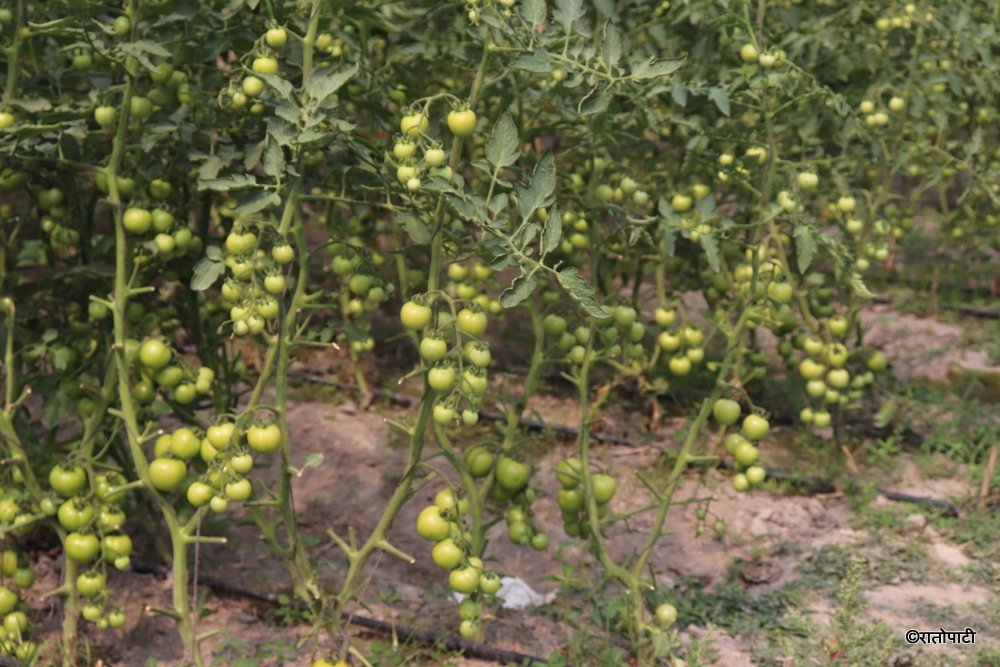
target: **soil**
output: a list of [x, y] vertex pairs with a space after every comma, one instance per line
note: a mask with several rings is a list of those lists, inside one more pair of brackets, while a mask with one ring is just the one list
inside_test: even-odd
[[[892, 575], [866, 587], [860, 624], [883, 621], [897, 639], [909, 629], [952, 629], [941, 610], [949, 610], [955, 620], [975, 618], [998, 595], [998, 588], [972, 582], [967, 572], [972, 565], [991, 569], [996, 575], [998, 562], [975, 561], [963, 546], [931, 527], [923, 514], [906, 516], [897, 532], [858, 523], [852, 499], [839, 494], [800, 496], [780, 490], [747, 495], [733, 492], [725, 471], [691, 472], [681, 483], [649, 567], [659, 589], [654, 595], [671, 600], [735, 581], [751, 600], [799, 582], [807, 582], [805, 565], [834, 548], [871, 563], [883, 559], [888, 547], [914, 550], [925, 559], [919, 576]], [[323, 454], [319, 466], [305, 468], [293, 486], [302, 531], [320, 558], [322, 579], [332, 587], [346, 569], [343, 556], [326, 534], [329, 529], [346, 539], [352, 531], [362, 540], [379, 519], [407, 455], [403, 441], [386, 421], [406, 419], [407, 410], [377, 402], [366, 411], [343, 395], [318, 400], [305, 389], [288, 413], [297, 467], [311, 454]], [[530, 445], [539, 456], [534, 480], [543, 491], [535, 504], [537, 526], [552, 539], [546, 552], [515, 546], [506, 539], [503, 522], [490, 529], [490, 568], [522, 578], [534, 591], [559, 594], [548, 610], [491, 609], [485, 643], [494, 646], [543, 657], [586, 643], [603, 631], [588, 624], [586, 593], [558, 583], [563, 576], [586, 579], [595, 574], [583, 542], [565, 537], [554, 495], [554, 465], [572, 450], [573, 442], [551, 435], [535, 437]], [[413, 564], [386, 553], [372, 560], [370, 581], [353, 610], [382, 620], [453, 634], [458, 628], [456, 605], [450, 596], [445, 575], [431, 561], [429, 544], [419, 539], [412, 530], [416, 516], [441, 485], [423, 487], [403, 509], [390, 533], [390, 543], [415, 558]], [[315, 653], [335, 654], [344, 638], [310, 637], [310, 629], [289, 609], [200, 590], [202, 609], [199, 630], [219, 632], [202, 643], [204, 655], [216, 655], [213, 665], [307, 665]], [[85, 627], [94, 665], [179, 667], [185, 663], [172, 621], [153, 610], [170, 605], [170, 579], [131, 572], [110, 572], [112, 599], [125, 610], [129, 621], [122, 632], [97, 632]], [[230, 545], [202, 545], [198, 555], [199, 572], [262, 593], [287, 592], [290, 583], [243, 510], [206, 523], [202, 533], [230, 538]], [[639, 475], [660, 479], [670, 469], [655, 449], [602, 445], [596, 448], [597, 463], [620, 481], [612, 512], [634, 511], [650, 500]], [[718, 626], [679, 621], [679, 641], [708, 647], [701, 664], [737, 667], [758, 664], [761, 640]], [[970, 497], [969, 472], [962, 466], [931, 480], [921, 475], [914, 456], [903, 453], [883, 482], [905, 492], [963, 503]], [[389, 661], [392, 639], [350, 629], [353, 645], [371, 648], [373, 664], [452, 664], [466, 667], [495, 664], [452, 656], [420, 658], [417, 646], [400, 646], [401, 653], [413, 653], [414, 662]], [[830, 590], [808, 590], [799, 612], [814, 624], [815, 642], [830, 640], [839, 602]], [[618, 560], [641, 548], [651, 523], [649, 512], [617, 525], [604, 536], [608, 552]], [[908, 651], [915, 661], [908, 664], [974, 665], [972, 651], [953, 645]], [[534, 399], [529, 407], [547, 421], [574, 426], [577, 413], [572, 403], [556, 394]], [[35, 591], [51, 590], [57, 586], [59, 562], [54, 556], [41, 555]], [[882, 308], [868, 315], [874, 337], [890, 344], [893, 336], [878, 332], [903, 317], [911, 333], [919, 329], [907, 316], [890, 317]], [[60, 606], [51, 600], [32, 602], [36, 617], [47, 619], [42, 632], [57, 637]], [[1000, 648], [995, 624], [980, 623], [975, 648]], [[683, 420], [666, 420], [653, 435], [659, 443], [672, 444]], [[488, 427], [462, 431], [463, 447], [493, 437]], [[773, 453], [776, 459], [795, 460], [794, 445]], [[152, 545], [136, 545], [144, 558], [155, 558]], [[328, 359], [311, 370], [334, 370], [340, 365]], [[915, 347], [895, 350], [894, 359], [907, 359]], [[563, 615], [576, 608], [573, 624], [559, 622]], [[768, 664], [796, 664], [794, 655]], [[882, 499], [872, 504], [876, 509], [894, 505]], [[920, 335], [938, 336], [937, 324]], [[942, 347], [953, 344], [953, 338], [942, 338]]]

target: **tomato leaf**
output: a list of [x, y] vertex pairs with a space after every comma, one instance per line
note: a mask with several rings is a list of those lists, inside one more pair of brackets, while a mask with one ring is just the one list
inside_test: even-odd
[[817, 243], [815, 235], [812, 229], [805, 225], [799, 225], [795, 230], [794, 235], [796, 250], [798, 270], [804, 274], [809, 268], [817, 250]]
[[515, 163], [519, 156], [519, 142], [517, 129], [512, 118], [509, 113], [505, 113], [496, 124], [490, 137], [486, 144], [485, 151], [487, 159], [496, 167], [506, 167]]
[[598, 302], [593, 288], [580, 274], [576, 267], [569, 267], [558, 271], [557, 278], [559, 283], [581, 307], [587, 314], [601, 320], [606, 319], [610, 316], [607, 310]]
[[681, 58], [669, 60], [652, 58], [648, 60], [637, 60], [632, 62], [630, 66], [631, 78], [638, 81], [662, 77], [669, 75], [678, 70], [684, 64], [685, 60]]
[[522, 17], [535, 28], [545, 23], [547, 14], [547, 8], [544, 0], [523, 0], [521, 8]]
[[874, 294], [869, 290], [863, 281], [862, 276], [855, 272], [850, 275], [850, 283], [852, 290], [856, 296], [866, 299], [874, 298]]
[[720, 270], [718, 243], [712, 234], [702, 234], [699, 239], [702, 247], [706, 254], [710, 266], [714, 272], [718, 273]]
[[269, 207], [281, 204], [281, 197], [275, 193], [270, 191], [262, 191], [255, 194], [249, 199], [234, 209], [234, 213], [239, 214], [247, 214], [256, 213]]
[[225, 266], [224, 262], [207, 258], [203, 258], [195, 265], [191, 281], [191, 289], [195, 291], [202, 291], [206, 290], [214, 284], [225, 272]]
[[613, 23], [609, 22], [605, 24], [601, 48], [604, 59], [607, 64], [612, 67], [616, 66], [621, 58], [622, 54], [622, 40], [621, 33]]
[[523, 274], [514, 279], [510, 287], [506, 288], [501, 294], [498, 299], [501, 305], [505, 308], [511, 308], [516, 306], [528, 298], [534, 290], [537, 285], [537, 281], [532, 274]]
[[557, 206], [553, 205], [548, 211], [548, 216], [544, 225], [540, 244], [542, 257], [558, 247], [561, 238], [562, 228], [560, 215]]
[[518, 212], [523, 220], [527, 220], [537, 209], [551, 205], [556, 182], [554, 158], [552, 152], [546, 152], [535, 166], [530, 183], [527, 188], [517, 187], [518, 196], [517, 201]]
[[203, 179], [198, 180], [198, 190], [206, 190], [225, 191], [249, 188], [257, 184], [256, 176], [245, 174], [235, 174], [221, 178]]
[[708, 94], [709, 98], [726, 117], [730, 116], [731, 111], [729, 95], [724, 88], [717, 86], [709, 89]]
[[518, 55], [511, 64], [512, 68], [524, 70], [539, 73], [548, 73], [552, 71], [553, 67], [551, 59], [548, 54], [543, 48], [539, 50]]
[[321, 102], [337, 91], [348, 81], [355, 76], [358, 70], [357, 65], [341, 70], [334, 70], [330, 68], [317, 69], [310, 78], [305, 87], [305, 93], [309, 95], [312, 102], [317, 103]]
[[582, 0], [556, 0], [552, 18], [563, 27], [563, 31], [568, 35], [573, 33], [572, 28], [574, 24], [578, 24], [585, 14]]
[[400, 224], [416, 245], [426, 245], [431, 243], [432, 237], [425, 223], [416, 216], [410, 213], [404, 212], [398, 212], [395, 217], [395, 221]]

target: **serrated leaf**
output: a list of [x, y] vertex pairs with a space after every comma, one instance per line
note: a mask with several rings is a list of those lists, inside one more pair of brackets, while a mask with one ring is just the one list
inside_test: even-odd
[[499, 193], [492, 198], [488, 205], [489, 212], [495, 217], [504, 210], [506, 209], [509, 203], [509, 196], [505, 193]]
[[222, 260], [224, 256], [222, 250], [219, 246], [214, 245], [210, 245], [205, 248], [205, 256], [212, 260]]
[[594, 96], [593, 91], [581, 101], [578, 108], [578, 112], [582, 115], [591, 115], [603, 112], [608, 108], [612, 97], [609, 87]]
[[796, 248], [797, 264], [800, 273], [805, 274], [812, 262], [817, 250], [817, 242], [814, 231], [809, 227], [805, 225], [800, 225], [795, 229], [794, 236]]
[[280, 97], [289, 102], [294, 103], [293, 93], [294, 91], [293, 85], [288, 81], [277, 75], [254, 72], [253, 75], [261, 79], [270, 87], [276, 91]]
[[277, 142], [269, 141], [264, 153], [263, 162], [264, 173], [273, 178], [277, 178], [283, 173], [286, 162], [283, 150]]
[[552, 152], [546, 152], [541, 158], [534, 168], [530, 182], [527, 188], [517, 187], [518, 197], [517, 202], [518, 212], [522, 220], [526, 220], [538, 209], [551, 205], [556, 182], [556, 176], [554, 158]]
[[314, 102], [321, 102], [341, 88], [344, 84], [356, 75], [359, 68], [355, 65], [346, 69], [338, 70], [327, 68], [318, 69], [313, 73], [305, 87], [305, 91]]
[[431, 242], [432, 236], [424, 222], [414, 215], [409, 213], [400, 212], [395, 215], [395, 222], [401, 225], [413, 242], [418, 245], [426, 245]]
[[587, 314], [601, 320], [606, 319], [610, 316], [608, 312], [596, 299], [595, 292], [589, 283], [583, 278], [575, 267], [569, 267], [558, 271], [557, 278], [559, 283], [581, 307]]
[[543, 256], [554, 250], [559, 244], [561, 238], [562, 230], [561, 218], [557, 206], [554, 205], [547, 210], [548, 216], [545, 222], [540, 242], [541, 253]]
[[244, 174], [235, 174], [226, 177], [211, 179], [199, 180], [198, 187], [199, 190], [207, 190], [226, 191], [251, 187], [257, 184], [256, 176]]
[[263, 155], [264, 150], [269, 142], [266, 137], [260, 141], [247, 147], [244, 155], [243, 164], [245, 170], [250, 171], [254, 170], [259, 163]]
[[239, 214], [249, 214], [256, 213], [269, 207], [278, 205], [282, 202], [280, 196], [273, 192], [267, 191], [261, 191], [252, 196], [252, 197], [234, 209], [234, 213]]
[[486, 156], [490, 163], [497, 167], [506, 167], [514, 164], [519, 156], [519, 142], [517, 129], [512, 118], [509, 113], [505, 113], [496, 124], [490, 137], [486, 144], [485, 151]]
[[195, 265], [191, 281], [191, 289], [195, 291], [203, 291], [212, 286], [225, 271], [225, 266], [224, 262], [207, 258], [202, 259]]
[[668, 76], [678, 70], [685, 63], [684, 59], [677, 59], [669, 60], [652, 58], [648, 60], [640, 60], [632, 61], [630, 65], [630, 75], [633, 80], [644, 80]]
[[700, 243], [706, 254], [709, 264], [712, 269], [716, 273], [720, 271], [719, 254], [718, 241], [710, 234], [704, 234], [700, 236]]
[[611, 22], [605, 24], [601, 49], [605, 62], [610, 66], [616, 66], [622, 55], [622, 40], [620, 31]]
[[671, 96], [673, 100], [678, 106], [685, 107], [687, 102], [687, 88], [683, 82], [676, 82], [671, 90]]
[[565, 34], [571, 34], [573, 25], [578, 25], [580, 21], [585, 15], [583, 4], [583, 0], [556, 0], [553, 15], [554, 21], [561, 25]]
[[708, 94], [709, 98], [725, 116], [729, 117], [731, 112], [730, 99], [727, 91], [723, 88], [718, 86], [709, 89]]
[[547, 8], [544, 0], [522, 0], [521, 11], [522, 17], [534, 27], [544, 24], [547, 16]]
[[532, 293], [537, 285], [537, 281], [533, 275], [523, 274], [514, 279], [510, 287], [506, 288], [499, 297], [499, 303], [505, 308], [513, 308], [528, 298]]
[[348, 322], [343, 325], [343, 332], [350, 342], [363, 342], [367, 341], [369, 334], [364, 329], [353, 323]]
[[52, 103], [46, 98], [23, 99], [13, 98], [7, 100], [7, 104], [20, 108], [29, 113], [37, 113], [52, 110]]
[[861, 275], [855, 272], [850, 275], [850, 283], [853, 293], [860, 298], [869, 299], [874, 298], [874, 294], [870, 291], [864, 283]]
[[519, 54], [512, 62], [510, 67], [538, 73], [548, 73], [552, 71], [553, 67], [551, 59], [547, 51], [539, 49], [535, 51]]
[[302, 466], [302, 470], [313, 467], [318, 467], [324, 462], [324, 454], [320, 452], [309, 452], [305, 458]]

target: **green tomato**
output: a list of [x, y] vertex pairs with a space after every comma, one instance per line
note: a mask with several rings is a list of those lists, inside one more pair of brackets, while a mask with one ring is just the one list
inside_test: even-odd
[[612, 476], [603, 473], [599, 473], [592, 477], [592, 483], [595, 501], [601, 505], [607, 504], [614, 496], [618, 485]]
[[740, 416], [741, 410], [739, 403], [731, 399], [718, 399], [713, 407], [713, 416], [719, 423], [726, 426], [730, 426], [736, 423]]
[[479, 337], [485, 333], [487, 326], [487, 315], [481, 311], [474, 311], [465, 307], [457, 315], [456, 323], [460, 331], [470, 336]]
[[663, 603], [658, 605], [655, 611], [656, 619], [665, 627], [671, 627], [676, 620], [677, 616], [677, 611], [673, 604]]
[[518, 491], [526, 485], [531, 474], [530, 468], [525, 464], [502, 455], [497, 465], [497, 480], [500, 486], [510, 491]]
[[186, 462], [176, 459], [161, 457], [153, 460], [149, 465], [148, 471], [151, 484], [156, 490], [166, 492], [177, 490], [183, 482], [187, 469]]
[[96, 536], [91, 534], [83, 534], [76, 532], [71, 532], [66, 537], [64, 541], [64, 549], [67, 557], [74, 562], [81, 564], [85, 564], [94, 560], [97, 556], [100, 550], [100, 542]]
[[431, 505], [423, 509], [418, 516], [416, 523], [416, 530], [419, 536], [424, 539], [430, 541], [438, 542], [448, 537], [451, 531], [451, 523], [441, 515], [441, 508], [435, 505]]
[[412, 301], [408, 301], [403, 306], [400, 313], [400, 317], [403, 324], [406, 328], [414, 331], [422, 329], [429, 325], [432, 315], [431, 307]]
[[463, 550], [454, 543], [453, 539], [447, 538], [438, 542], [434, 547], [432, 551], [432, 561], [439, 567], [446, 570], [453, 570], [460, 565], [464, 556]]
[[450, 111], [447, 117], [447, 123], [450, 130], [458, 137], [466, 137], [472, 134], [475, 130], [476, 118], [475, 112], [469, 109], [463, 110], [454, 110]]
[[744, 419], [742, 425], [743, 434], [751, 441], [757, 441], [766, 436], [769, 430], [769, 424], [768, 420], [758, 415], [751, 414]]
[[247, 431], [246, 436], [248, 446], [255, 452], [261, 454], [274, 454], [280, 447], [282, 436], [280, 428], [276, 423], [271, 423], [263, 426], [255, 425], [251, 426]]
[[85, 469], [80, 466], [75, 466], [71, 468], [65, 468], [60, 465], [56, 465], [50, 470], [49, 479], [49, 483], [52, 489], [58, 494], [64, 498], [69, 498], [79, 493], [85, 488], [87, 481], [87, 477]]

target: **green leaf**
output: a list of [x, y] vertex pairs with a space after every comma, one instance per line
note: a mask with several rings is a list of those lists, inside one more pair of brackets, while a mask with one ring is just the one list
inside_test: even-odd
[[320, 452], [309, 452], [306, 456], [302, 466], [302, 469], [312, 468], [321, 466], [324, 460], [324, 454]]
[[726, 117], [730, 116], [731, 111], [729, 95], [724, 88], [716, 86], [708, 90], [708, 97]]
[[305, 91], [314, 102], [321, 102], [336, 92], [348, 81], [356, 75], [359, 68], [355, 65], [346, 69], [338, 70], [327, 68], [318, 69], [313, 73], [305, 87]]
[[685, 63], [684, 59], [680, 59], [666, 60], [652, 58], [648, 60], [640, 60], [634, 61], [630, 64], [631, 78], [638, 81], [668, 76], [678, 70]]
[[554, 21], [561, 25], [565, 34], [571, 34], [573, 24], [578, 24], [585, 14], [583, 4], [583, 0], [556, 0], [553, 15]]
[[52, 110], [52, 103], [47, 99], [43, 98], [23, 99], [13, 98], [6, 101], [10, 105], [20, 108], [29, 113], [37, 113]]
[[203, 291], [212, 286], [225, 271], [225, 266], [224, 262], [210, 259], [206, 257], [202, 259], [195, 265], [191, 281], [191, 289], [195, 291]]
[[700, 236], [700, 243], [706, 254], [710, 266], [714, 272], [718, 273], [720, 270], [718, 243], [712, 234], [704, 234]]
[[591, 115], [603, 112], [608, 108], [612, 97], [609, 86], [596, 95], [593, 94], [593, 90], [584, 98], [581, 101], [578, 108], [578, 112], [582, 115]]
[[530, 183], [527, 188], [518, 187], [518, 198], [517, 205], [519, 214], [523, 220], [527, 220], [538, 208], [543, 208], [551, 205], [556, 182], [556, 176], [554, 158], [551, 152], [546, 152], [535, 166]]
[[233, 213], [240, 214], [247, 214], [256, 213], [269, 207], [278, 205], [282, 202], [280, 196], [273, 192], [267, 191], [261, 191], [254, 195], [235, 209]]
[[855, 272], [850, 275], [850, 283], [853, 293], [860, 298], [869, 299], [874, 298], [874, 294], [870, 291], [864, 283], [861, 275]]
[[431, 242], [432, 236], [424, 222], [418, 217], [410, 213], [402, 212], [398, 212], [395, 217], [396, 223], [401, 225], [413, 242], [418, 245], [426, 245]]
[[209, 259], [214, 260], [222, 260], [224, 255], [221, 248], [215, 245], [210, 245], [205, 248], [205, 254]]
[[683, 82], [677, 81], [671, 89], [671, 96], [673, 100], [678, 106], [685, 107], [687, 102], [687, 88]]
[[369, 334], [364, 329], [353, 323], [348, 322], [343, 327], [343, 331], [348, 340], [352, 342], [363, 342], [367, 341]]
[[798, 268], [801, 274], [805, 274], [812, 262], [817, 250], [817, 242], [814, 231], [809, 227], [805, 225], [799, 225], [795, 230], [794, 235], [796, 250]]
[[524, 19], [534, 27], [538, 26], [545, 23], [547, 14], [547, 8], [544, 0], [522, 0], [521, 13]]
[[510, 287], [509, 287], [502, 292], [498, 299], [501, 305], [505, 308], [513, 308], [528, 298], [534, 290], [537, 285], [537, 281], [532, 274], [523, 274], [514, 279]]
[[554, 250], [559, 244], [561, 238], [562, 230], [561, 218], [557, 206], [554, 205], [547, 210], [548, 216], [544, 225], [540, 243], [541, 254], [543, 256]]
[[614, 67], [620, 61], [622, 54], [622, 38], [618, 29], [611, 22], [605, 24], [601, 49], [605, 61], [609, 66]]
[[505, 113], [496, 124], [490, 137], [486, 144], [485, 151], [487, 159], [496, 167], [506, 167], [514, 164], [519, 156], [519, 142], [517, 130], [513, 120], [509, 113]]
[[595, 292], [589, 283], [583, 278], [575, 267], [569, 267], [558, 271], [557, 278], [559, 283], [581, 307], [588, 315], [601, 320], [606, 319], [611, 315], [596, 299]]
[[219, 178], [199, 180], [198, 185], [198, 190], [207, 190], [226, 191], [251, 187], [257, 184], [256, 176], [244, 174], [235, 174], [230, 176]]
[[284, 100], [294, 103], [293, 93], [294, 89], [291, 83], [277, 75], [254, 72], [253, 75], [261, 79], [277, 92]]
[[519, 54], [512, 62], [510, 67], [538, 73], [547, 73], [551, 72], [553, 68], [552, 61], [547, 51], [540, 49], [535, 51]]
[[269, 141], [264, 153], [263, 162], [264, 173], [273, 178], [277, 178], [283, 173], [286, 162], [283, 150], [277, 142]]

